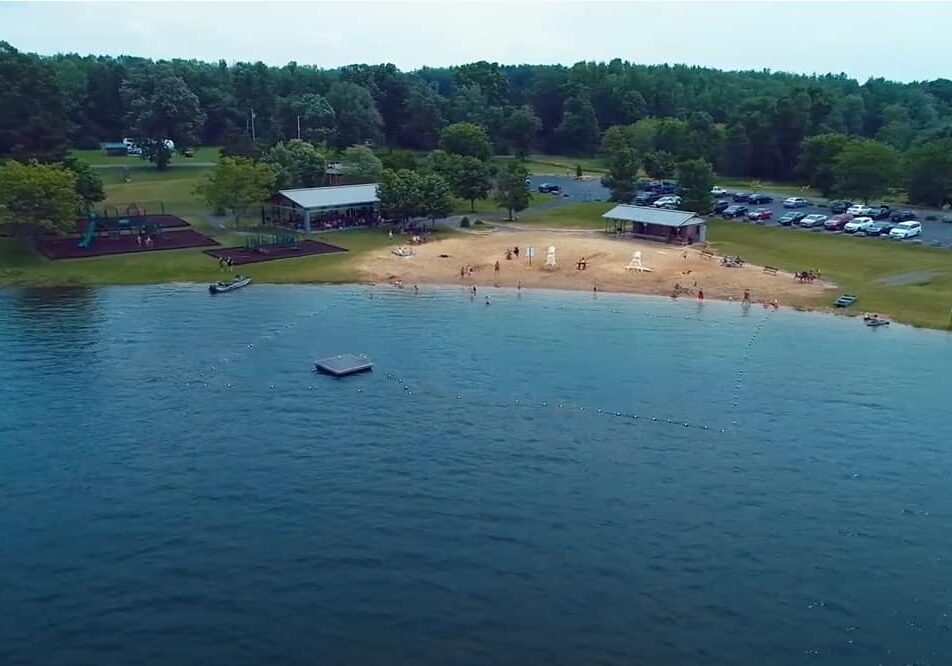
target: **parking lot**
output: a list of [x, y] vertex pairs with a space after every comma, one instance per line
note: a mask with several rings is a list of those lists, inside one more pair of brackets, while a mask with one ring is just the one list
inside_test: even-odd
[[[923, 244], [932, 245], [939, 244], [945, 247], [952, 247], [952, 223], [941, 222], [943, 218], [951, 216], [948, 212], [938, 211], [929, 211], [918, 209], [913, 209], [922, 225], [922, 235], [910, 241], [892, 241], [884, 236], [866, 237], [862, 234], [844, 234], [856, 236], [857, 240], [864, 239], [871, 242], [877, 241], [888, 242], [914, 242], [919, 241]], [[767, 226], [779, 226], [778, 219], [787, 212], [795, 211], [807, 214], [820, 214], [828, 216], [832, 216], [829, 206], [826, 202], [794, 209], [784, 209], [782, 202], [788, 196], [766, 193], [773, 197], [773, 202], [768, 204], [752, 204], [740, 203], [752, 210], [763, 208], [770, 210], [772, 214], [771, 219], [762, 223]], [[793, 227], [785, 227], [793, 232], [808, 233], [840, 234], [844, 232], [825, 231], [821, 228], [809, 229], [802, 229], [794, 225]], [[744, 219], [735, 220], [739, 224], [761, 224], [761, 223], [749, 222]], [[902, 210], [911, 210], [902, 206], [892, 205], [893, 211]], [[928, 215], [935, 215], [939, 220], [933, 221], [924, 219]], [[720, 199], [730, 199], [730, 197], [720, 197]], [[720, 218], [719, 214], [715, 215], [715, 219]]]
[[[916, 238], [908, 241], [895, 241], [883, 236], [867, 237], [862, 234], [844, 234], [869, 242], [900, 242], [942, 246], [952, 248], [952, 223], [941, 222], [945, 218], [952, 218], [952, 211], [929, 210], [918, 208], [914, 208], [922, 227], [922, 234]], [[562, 200], [567, 202], [590, 201], [608, 201], [610, 192], [596, 179], [578, 181], [571, 177], [548, 175], [532, 175], [530, 188], [536, 192], [540, 184], [549, 183], [561, 186]], [[808, 215], [813, 214], [832, 215], [828, 204], [823, 200], [807, 206], [796, 209], [785, 209], [781, 203], [788, 195], [765, 192], [757, 192], [773, 197], [773, 203], [756, 205], [741, 203], [750, 209], [765, 208], [771, 211], [772, 215], [771, 219], [764, 222], [765, 226], [780, 226], [777, 220], [785, 213], [794, 210]], [[783, 227], [793, 233], [810, 233], [839, 234], [844, 233], [815, 229], [802, 229], [794, 227]], [[909, 209], [903, 205], [890, 204], [893, 211]], [[757, 224], [737, 218], [736, 224]], [[927, 220], [926, 216], [935, 216], [938, 220]], [[713, 219], [720, 219], [720, 215], [714, 215]], [[731, 199], [727, 196], [714, 199]], [[870, 202], [873, 206], [879, 202]]]

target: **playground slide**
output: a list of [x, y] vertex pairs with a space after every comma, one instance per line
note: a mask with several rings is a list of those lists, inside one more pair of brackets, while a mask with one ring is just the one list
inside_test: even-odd
[[95, 233], [96, 228], [96, 224], [95, 220], [89, 220], [87, 226], [84, 236], [80, 242], [79, 247], [84, 249], [88, 248], [91, 244]]

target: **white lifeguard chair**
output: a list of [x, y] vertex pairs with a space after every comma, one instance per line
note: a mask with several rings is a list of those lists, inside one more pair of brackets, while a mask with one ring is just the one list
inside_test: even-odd
[[546, 256], [544, 265], [544, 269], [549, 270], [556, 270], [558, 267], [555, 256], [556, 248], [553, 246], [549, 246], [546, 252]]
[[640, 272], [651, 272], [652, 269], [644, 266], [642, 260], [642, 253], [639, 249], [634, 252], [631, 260], [624, 270], [634, 270]]

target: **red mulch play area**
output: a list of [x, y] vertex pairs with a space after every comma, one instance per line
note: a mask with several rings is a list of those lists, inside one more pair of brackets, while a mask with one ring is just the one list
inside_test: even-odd
[[142, 252], [212, 246], [220, 245], [217, 241], [192, 229], [167, 231], [154, 235], [152, 247], [140, 246], [136, 234], [123, 235], [114, 240], [104, 236], [96, 236], [89, 248], [79, 248], [80, 238], [41, 238], [36, 243], [37, 250], [50, 259], [67, 259]]
[[298, 243], [296, 247], [278, 246], [267, 246], [255, 251], [241, 247], [223, 248], [212, 250], [204, 250], [205, 253], [215, 258], [230, 257], [235, 265], [241, 265], [289, 258], [349, 251], [344, 248], [313, 240], [303, 240]]

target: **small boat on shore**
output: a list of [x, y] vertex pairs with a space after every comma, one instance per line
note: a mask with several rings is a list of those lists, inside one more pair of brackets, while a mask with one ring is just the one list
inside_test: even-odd
[[220, 281], [209, 286], [209, 293], [214, 294], [225, 293], [239, 289], [246, 286], [252, 282], [252, 278], [248, 276], [243, 276], [239, 275], [227, 282]]

